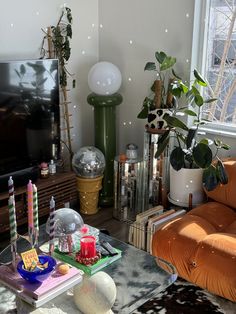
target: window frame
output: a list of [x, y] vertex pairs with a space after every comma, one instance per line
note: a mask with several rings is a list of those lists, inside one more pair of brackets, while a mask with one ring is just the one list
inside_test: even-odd
[[[206, 1], [199, 0], [195, 0], [194, 11], [193, 33], [192, 44], [191, 69], [190, 81], [194, 81], [193, 70], [196, 69], [205, 77], [206, 71], [205, 72], [206, 62], [206, 53], [203, 52], [207, 50], [207, 37], [209, 20], [209, 16], [211, 0], [204, 0]], [[211, 122], [199, 128], [199, 129], [208, 133], [220, 135], [230, 137], [236, 137], [236, 126], [224, 124], [218, 124], [214, 122]], [[193, 118], [189, 116], [188, 121], [188, 126], [192, 125]]]

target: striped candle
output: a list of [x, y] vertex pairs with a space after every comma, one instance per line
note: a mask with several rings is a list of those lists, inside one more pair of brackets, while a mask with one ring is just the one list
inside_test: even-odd
[[8, 181], [8, 185], [9, 197], [12, 196], [14, 196], [14, 183], [12, 177], [13, 176], [10, 176]]
[[28, 225], [29, 229], [31, 229], [32, 230], [34, 225], [33, 222], [33, 186], [31, 180], [29, 180], [29, 182], [27, 186], [27, 194], [28, 210]]
[[34, 225], [34, 229], [38, 231], [39, 230], [38, 213], [38, 199], [37, 188], [35, 184], [33, 184], [33, 215]]
[[52, 195], [50, 202], [50, 214], [49, 219], [50, 223], [49, 238], [49, 253], [52, 254], [54, 250], [54, 243], [55, 225], [55, 203], [54, 198]]
[[10, 235], [11, 243], [16, 241], [17, 239], [17, 228], [16, 217], [15, 202], [14, 197], [12, 194], [9, 198], [8, 204], [9, 210], [9, 221]]

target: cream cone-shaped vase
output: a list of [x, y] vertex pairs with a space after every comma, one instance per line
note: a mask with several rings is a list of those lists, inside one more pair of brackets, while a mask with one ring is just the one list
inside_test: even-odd
[[203, 189], [202, 182], [203, 169], [189, 169], [183, 168], [178, 171], [174, 170], [172, 166], [170, 166], [170, 189], [169, 198], [170, 202], [176, 205], [187, 207], [189, 206], [189, 198], [190, 192], [192, 195], [192, 205], [196, 206], [197, 205], [203, 203], [205, 199], [205, 194]]
[[102, 186], [102, 182], [103, 176], [101, 176], [94, 178], [85, 178], [77, 176], [77, 189], [79, 192], [80, 208], [80, 212], [84, 214], [90, 215], [94, 214], [98, 212], [98, 208], [99, 190], [101, 190]]

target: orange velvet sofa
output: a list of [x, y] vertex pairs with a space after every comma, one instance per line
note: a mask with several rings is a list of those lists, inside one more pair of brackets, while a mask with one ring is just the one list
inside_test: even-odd
[[236, 161], [230, 161], [224, 162], [228, 175], [229, 179], [227, 184], [219, 186], [213, 191], [207, 193], [211, 201], [197, 207], [190, 211], [182, 217], [168, 223], [154, 234], [152, 242], [152, 254], [161, 257], [170, 262], [176, 267], [179, 276], [215, 294], [230, 300], [236, 302], [236, 203]]

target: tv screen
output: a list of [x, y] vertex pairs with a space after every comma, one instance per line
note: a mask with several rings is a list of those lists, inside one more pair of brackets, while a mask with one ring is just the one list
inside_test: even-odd
[[11, 61], [0, 61], [0, 159], [0, 176], [6, 174], [17, 171], [37, 165], [44, 161], [48, 162], [51, 158], [55, 160], [59, 158], [60, 146], [60, 124], [59, 101], [58, 60], [54, 59], [42, 59], [37, 60]]

